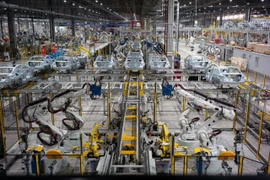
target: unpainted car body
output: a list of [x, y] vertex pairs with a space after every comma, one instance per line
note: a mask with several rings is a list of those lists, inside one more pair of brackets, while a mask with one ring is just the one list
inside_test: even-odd
[[98, 56], [95, 61], [94, 64], [94, 68], [97, 69], [110, 70], [114, 69], [119, 66], [119, 64], [117, 60], [112, 56], [108, 56], [107, 58], [104, 56]]
[[155, 53], [148, 55], [148, 65], [149, 69], [154, 70], [158, 70], [158, 72], [161, 72], [162, 70], [166, 72], [166, 70], [171, 68], [171, 66], [166, 56], [165, 55], [161, 55], [156, 53], [154, 54]]
[[27, 66], [32, 69], [34, 73], [47, 73], [45, 72], [49, 73], [52, 69], [52, 65], [55, 60], [55, 59], [50, 56], [47, 55], [44, 57], [40, 55], [35, 55], [37, 56], [33, 56], [26, 62], [26, 66]]
[[128, 56], [125, 61], [124, 64], [125, 69], [128, 70], [135, 71], [142, 70], [145, 66], [145, 65], [144, 61], [142, 57], [132, 57]]
[[86, 55], [83, 55], [75, 57], [77, 58], [77, 68], [80, 69], [84, 69], [87, 63], [87, 56]]
[[21, 85], [26, 82], [31, 81], [34, 77], [34, 73], [32, 69], [27, 66], [23, 64], [19, 64], [14, 67], [5, 66], [1, 66], [0, 69], [0, 79], [1, 77], [0, 86], [2, 88], [13, 88]]
[[212, 64], [206, 69], [206, 73], [205, 76], [206, 80], [213, 83], [218, 86], [228, 85], [230, 87], [235, 87], [240, 83], [246, 82], [245, 81], [245, 77], [242, 73], [237, 67], [233, 66], [219, 66], [216, 64]]
[[191, 55], [187, 56], [184, 60], [184, 66], [186, 69], [199, 71], [201, 72], [205, 72], [205, 70], [209, 65], [209, 61], [204, 56], [198, 55]]
[[77, 69], [77, 59], [76, 57], [68, 56], [59, 56], [52, 65], [52, 68], [58, 72], [59, 73], [71, 73], [73, 71]]

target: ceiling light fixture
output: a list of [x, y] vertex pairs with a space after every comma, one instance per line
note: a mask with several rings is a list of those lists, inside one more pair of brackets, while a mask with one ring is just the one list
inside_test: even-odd
[[72, 3], [73, 6], [75, 6], [75, 3]]
[[218, 4], [221, 5], [221, 3]]
[[248, 6], [250, 3], [247, 3]]
[[232, 2], [232, 0], [229, 1]]
[[261, 2], [264, 2], [264, 0], [261, 0]]
[[101, 6], [104, 4], [100, 3]]
[[98, 3], [98, 0], [95, 0], [96, 3]]
[[66, 0], [64, 0], [64, 3], [66, 3]]

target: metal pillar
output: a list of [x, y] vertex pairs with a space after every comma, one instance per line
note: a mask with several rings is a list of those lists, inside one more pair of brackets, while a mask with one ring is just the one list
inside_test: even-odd
[[259, 159], [259, 155], [261, 146], [261, 140], [262, 132], [263, 120], [264, 116], [264, 112], [262, 110], [260, 121], [259, 135], [258, 140], [258, 145], [257, 149], [256, 158]]
[[[236, 121], [237, 121], [236, 113], [235, 111], [235, 116], [233, 122], [233, 126], [232, 131], [235, 132]], [[236, 93], [235, 96], [235, 105], [234, 103], [236, 109], [237, 106], [239, 97], [238, 99], [238, 93]]]
[[14, 104], [15, 116], [16, 122], [17, 132], [18, 142], [20, 139], [20, 132], [19, 119], [18, 110], [16, 101], [14, 101], [14, 102], [13, 106]]
[[84, 173], [84, 169], [85, 171], [84, 162], [83, 147], [83, 137], [81, 132], [80, 137], [80, 172], [83, 177]]
[[176, 50], [174, 51], [178, 52], [179, 50], [179, 13], [180, 15], [179, 10], [180, 12], [179, 8], [180, 4], [178, 0], [177, 2], [177, 10], [176, 14], [177, 12], [176, 23]]
[[270, 153], [269, 151], [268, 158], [268, 163], [267, 174], [270, 175]]
[[35, 33], [34, 20], [35, 19], [31, 18], [32, 30], [33, 35]]
[[238, 169], [238, 176], [242, 176], [243, 168], [243, 156], [240, 156], [240, 159]]
[[219, 26], [222, 27], [223, 21], [223, 11], [220, 12], [220, 17]]
[[156, 16], [154, 16], [153, 19], [153, 26], [152, 24], [153, 29], [152, 34], [154, 38], [153, 41], [156, 42]]
[[[51, 115], [52, 125], [54, 125], [55, 119], [54, 118], [54, 114], [52, 112]], [[53, 94], [51, 92], [50, 94], [50, 99], [54, 98], [53, 97]]]
[[251, 7], [246, 7], [245, 14], [245, 19], [246, 21], [250, 21], [251, 9]]
[[110, 82], [108, 82], [108, 86], [107, 101], [107, 114], [108, 112], [107, 116], [108, 114], [107, 119], [108, 117], [107, 121], [108, 119], [108, 129], [110, 129], [111, 121], [111, 101], [110, 103], [111, 97]]
[[78, 105], [80, 109], [79, 112], [79, 114], [82, 118], [82, 102], [81, 97], [78, 97]]
[[9, 32], [10, 46], [12, 51], [11, 53], [11, 57], [15, 57], [16, 51], [17, 53], [16, 44], [16, 39], [15, 24], [15, 19], [14, 12], [9, 12], [7, 13], [8, 19], [8, 28]]
[[0, 158], [4, 158], [6, 155], [6, 144], [4, 130], [4, 125], [3, 121], [4, 123], [3, 108], [2, 99], [0, 96], [0, 133], [1, 131], [0, 138], [1, 138], [0, 141]]
[[172, 68], [173, 66], [174, 68], [173, 64], [173, 30], [174, 14], [174, 0], [168, 0], [168, 17], [167, 32], [167, 36], [166, 51], [168, 60]]
[[51, 15], [49, 19], [50, 29], [50, 39], [53, 41], [55, 41], [55, 28], [54, 17], [52, 16]]
[[72, 36], [75, 37], [75, 21], [72, 17], [71, 21], [72, 29]]
[[175, 138], [174, 140], [175, 137], [173, 133], [171, 136], [171, 143], [170, 144], [171, 148], [171, 152], [170, 156], [171, 160], [171, 175], [175, 175], [175, 161], [174, 150]]
[[154, 118], [154, 124], [158, 123], [157, 122], [157, 83], [155, 82], [154, 97], [154, 113], [153, 116], [154, 114], [153, 120]]

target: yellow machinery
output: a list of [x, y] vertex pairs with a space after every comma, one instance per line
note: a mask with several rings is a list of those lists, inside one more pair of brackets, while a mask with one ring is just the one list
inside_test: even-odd
[[79, 49], [80, 50], [86, 52], [89, 59], [91, 57], [91, 53], [90, 50], [89, 50], [82, 46], [78, 46], [76, 50], [78, 54]]
[[96, 123], [92, 129], [92, 130], [89, 136], [89, 142], [85, 142], [83, 145], [83, 147], [87, 150], [85, 151], [84, 151], [83, 155], [89, 157], [99, 157], [99, 155], [98, 151], [103, 143], [104, 141], [99, 139], [99, 132], [98, 128], [103, 126], [105, 124], [101, 123]]

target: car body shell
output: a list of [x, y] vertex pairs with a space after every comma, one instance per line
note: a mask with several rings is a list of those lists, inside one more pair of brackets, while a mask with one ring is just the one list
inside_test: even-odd
[[55, 60], [55, 59], [50, 56], [47, 55], [44, 57], [40, 55], [41, 56], [33, 56], [26, 62], [26, 66], [27, 66], [32, 69], [34, 73], [38, 73], [48, 71], [48, 72], [52, 69], [52, 65]]
[[33, 70], [24, 64], [19, 64], [14, 67], [5, 66], [1, 66], [0, 69], [0, 79], [1, 77], [0, 86], [2, 88], [13, 88], [23, 84], [24, 83], [30, 81], [34, 78], [34, 74]]
[[106, 56], [98, 56], [95, 61], [94, 64], [94, 68], [97, 69], [102, 70], [100, 69], [105, 70], [111, 70], [117, 68], [119, 65], [118, 61], [112, 56], [104, 57]]
[[75, 70], [76, 70], [78, 66], [78, 62], [76, 57], [70, 56], [59, 56], [52, 65], [52, 68], [58, 72], [61, 73], [70, 73]]
[[171, 68], [171, 66], [166, 56], [164, 55], [156, 54], [156, 53], [154, 54], [150, 54], [148, 57], [148, 68], [151, 70], [157, 70], [159, 71], [169, 69]]
[[134, 57], [128, 56], [125, 61], [124, 64], [125, 69], [128, 70], [135, 71], [142, 70], [145, 66], [144, 59], [141, 57]]
[[235, 87], [240, 83], [246, 82], [245, 81], [245, 77], [243, 74], [237, 67], [233, 66], [219, 66], [216, 64], [212, 64], [206, 69], [206, 73], [205, 76], [206, 80], [215, 84], [219, 86], [227, 85], [230, 87]]
[[205, 69], [209, 66], [209, 62], [208, 59], [203, 56], [199, 55], [191, 55], [187, 56], [184, 60], [184, 65], [185, 69], [194, 70], [198, 71], [205, 72]]

